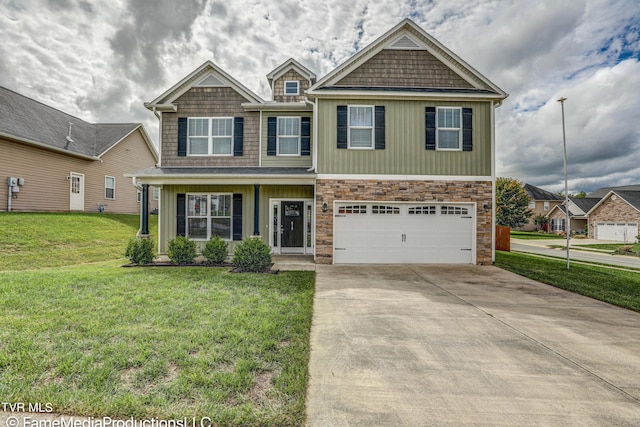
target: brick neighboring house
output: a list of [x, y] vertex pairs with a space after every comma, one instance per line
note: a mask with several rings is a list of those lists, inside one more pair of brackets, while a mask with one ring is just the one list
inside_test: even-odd
[[[583, 233], [586, 225], [588, 229], [587, 236], [593, 239], [619, 241], [632, 243], [636, 241], [636, 237], [639, 233], [638, 224], [640, 224], [640, 185], [629, 185], [631, 186], [611, 187], [599, 189], [589, 194], [584, 198], [570, 198], [570, 205], [569, 209], [571, 222], [571, 233]], [[565, 231], [566, 213], [564, 204], [553, 209], [548, 216], [553, 227], [552, 231]]]
[[[140, 192], [124, 174], [138, 169], [142, 166], [154, 166], [158, 160], [158, 155], [142, 125], [138, 123], [89, 123], [3, 87], [0, 87], [0, 168], [2, 179], [0, 211], [76, 211], [124, 213], [136, 214], [140, 212]], [[150, 209], [157, 209], [158, 202], [151, 195]]]
[[554, 207], [563, 203], [564, 199], [563, 197], [527, 183], [523, 187], [530, 199], [529, 208], [533, 213], [527, 224], [520, 228], [521, 230], [528, 231], [532, 231], [536, 229], [536, 226], [534, 222], [534, 218], [539, 215], [546, 216]]
[[494, 258], [494, 226], [495, 148], [494, 111], [508, 95], [409, 19], [407, 18], [318, 81], [312, 72], [292, 58], [267, 75], [274, 100], [266, 102], [209, 60], [145, 106], [160, 116], [161, 165], [132, 174], [140, 184], [161, 187], [158, 251], [165, 254], [168, 240], [178, 235], [187, 235], [201, 246], [212, 234], [230, 241], [230, 250], [243, 238], [259, 236], [277, 253], [313, 254], [316, 263], [457, 263], [490, 264]]

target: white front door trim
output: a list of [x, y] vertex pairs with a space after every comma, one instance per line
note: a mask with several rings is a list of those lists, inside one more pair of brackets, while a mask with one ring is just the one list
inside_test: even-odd
[[84, 202], [85, 180], [85, 175], [81, 173], [70, 172], [69, 181], [70, 179], [70, 187], [69, 191], [70, 197], [70, 202], [69, 209], [72, 211], [84, 211]]

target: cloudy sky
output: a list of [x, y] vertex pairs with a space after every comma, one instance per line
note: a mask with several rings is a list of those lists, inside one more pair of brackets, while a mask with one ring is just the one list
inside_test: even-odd
[[555, 192], [564, 189], [560, 96], [568, 97], [565, 106], [570, 192], [590, 191], [600, 187], [640, 183], [640, 2], [636, 0], [379, 0], [375, 1], [239, 0], [227, 1], [201, 0], [0, 0], [0, 84], [13, 90], [91, 122], [142, 122], [156, 143], [159, 123], [142, 104], [155, 98], [209, 58], [263, 98], [270, 99], [265, 75], [290, 57], [294, 57], [321, 77], [407, 16], [511, 95], [496, 112], [497, 144], [497, 175], [519, 179]]

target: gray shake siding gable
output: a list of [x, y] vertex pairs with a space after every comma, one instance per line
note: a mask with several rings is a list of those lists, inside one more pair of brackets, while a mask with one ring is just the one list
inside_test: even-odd
[[[193, 87], [175, 101], [177, 108], [177, 113], [163, 113], [162, 120], [162, 163], [164, 167], [173, 166], [257, 166], [259, 162], [259, 112], [246, 112], [241, 104], [248, 101], [230, 87]], [[178, 118], [187, 118], [190, 117], [244, 117], [243, 130], [244, 131], [242, 156], [204, 156], [200, 157], [184, 156], [178, 156]]]

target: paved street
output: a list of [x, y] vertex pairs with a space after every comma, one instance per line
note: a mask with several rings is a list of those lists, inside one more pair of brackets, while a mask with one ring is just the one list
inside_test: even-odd
[[[511, 239], [511, 251], [525, 252], [557, 257], [566, 259], [566, 251], [559, 249], [554, 249], [548, 247], [552, 245], [563, 245], [567, 242], [564, 240], [551, 240], [547, 239], [541, 240], [533, 240]], [[603, 263], [625, 267], [640, 268], [640, 257], [625, 256], [619, 255], [611, 255], [603, 253], [581, 251], [577, 249], [570, 249], [570, 260], [577, 260], [590, 262]], [[573, 248], [577, 245], [595, 243], [612, 243], [608, 242], [589, 240], [578, 240], [572, 239], [569, 246]]]

